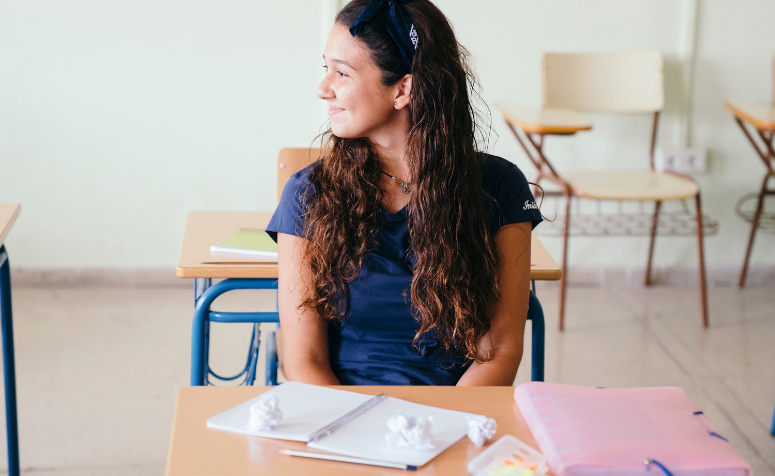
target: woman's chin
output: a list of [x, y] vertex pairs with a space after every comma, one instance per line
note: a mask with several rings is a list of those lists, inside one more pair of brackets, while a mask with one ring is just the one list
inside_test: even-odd
[[353, 131], [346, 127], [341, 127], [336, 125], [332, 123], [331, 128], [332, 133], [339, 138], [346, 139], [350, 139], [360, 137], [360, 135], [353, 133]]

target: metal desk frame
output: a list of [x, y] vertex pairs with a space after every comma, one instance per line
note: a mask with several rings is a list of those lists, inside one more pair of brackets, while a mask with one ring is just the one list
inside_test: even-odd
[[[244, 376], [243, 385], [254, 385], [260, 341], [260, 332], [258, 328], [260, 323], [279, 323], [279, 312], [220, 312], [211, 310], [211, 306], [216, 298], [229, 291], [240, 289], [277, 289], [277, 280], [272, 278], [229, 278], [212, 285], [212, 278], [195, 278], [194, 284], [195, 302], [195, 310], [192, 327], [191, 364], [190, 382], [192, 386], [210, 385], [210, 375], [222, 381], [232, 381]], [[214, 373], [209, 365], [209, 327], [211, 322], [230, 323], [254, 323], [246, 364], [238, 374], [226, 377]], [[545, 325], [542, 307], [535, 294], [535, 281], [531, 281], [532, 287], [530, 295], [528, 318], [532, 323], [531, 381], [544, 381]], [[268, 348], [266, 368], [266, 385], [277, 385], [277, 364], [275, 348]]]

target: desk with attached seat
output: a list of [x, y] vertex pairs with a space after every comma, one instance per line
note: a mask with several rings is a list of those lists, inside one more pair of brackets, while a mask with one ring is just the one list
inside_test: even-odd
[[[739, 281], [739, 288], [745, 286], [749, 262], [756, 233], [760, 227], [771, 232], [775, 232], [775, 214], [764, 212], [764, 200], [767, 195], [775, 195], [775, 190], [768, 187], [769, 182], [775, 175], [775, 151], [772, 144], [775, 139], [775, 107], [765, 106], [741, 100], [729, 100], [724, 104], [734, 115], [736, 121], [765, 165], [766, 171], [760, 191], [756, 198], [756, 209], [750, 216], [737, 210], [741, 215], [751, 222], [752, 226]], [[762, 146], [758, 145], [746, 124], [755, 130], [755, 134], [759, 136]], [[775, 432], [775, 422], [772, 430]]]
[[[566, 297], [569, 235], [576, 230], [570, 217], [572, 198], [639, 202], [654, 201], [654, 213], [647, 217], [632, 217], [622, 214], [609, 217], [602, 215], [594, 218], [592, 227], [580, 231], [586, 236], [641, 235], [651, 236], [644, 284], [650, 285], [653, 251], [658, 229], [675, 235], [690, 234], [697, 236], [701, 303], [703, 325], [708, 327], [708, 312], [703, 237], [707, 229], [716, 230], [702, 215], [699, 188], [691, 177], [655, 171], [653, 160], [659, 114], [664, 104], [663, 65], [661, 54], [657, 50], [628, 52], [573, 54], [546, 53], [543, 58], [543, 108], [533, 109], [507, 103], [496, 104], [518, 142], [538, 171], [537, 183], [546, 180], [558, 186], [560, 191], [550, 191], [546, 195], [558, 195], [565, 199], [563, 226], [562, 279], [560, 285], [559, 329], [563, 331]], [[547, 159], [544, 149], [545, 135], [570, 135], [592, 129], [592, 123], [582, 112], [614, 114], [648, 113], [653, 115], [649, 155], [650, 169], [600, 172], [594, 171], [560, 172]], [[668, 214], [660, 208], [664, 200], [695, 200], [696, 215], [692, 217], [688, 211], [669, 214], [670, 222], [680, 222], [681, 227], [663, 226], [663, 216]], [[613, 222], [624, 220], [628, 224], [615, 223], [614, 230], [608, 229], [613, 217]], [[632, 220], [639, 225], [634, 232], [629, 224]]]
[[[238, 289], [277, 289], [277, 262], [260, 261], [250, 256], [240, 255], [222, 255], [215, 256], [210, 253], [210, 246], [242, 228], [264, 229], [271, 216], [272, 212], [189, 212], [186, 224], [176, 272], [177, 276], [183, 278], [194, 278], [195, 299], [196, 303], [192, 331], [191, 385], [205, 385], [211, 373], [208, 364], [209, 322], [249, 322], [253, 323], [279, 322], [279, 312], [255, 312], [233, 313], [211, 311], [210, 307], [213, 301], [223, 293]], [[535, 295], [531, 293], [532, 337], [532, 380], [543, 380], [544, 329], [543, 314]], [[559, 280], [563, 274], [539, 239], [533, 233], [531, 252], [531, 280]], [[254, 331], [251, 355], [243, 371], [231, 380], [244, 376], [246, 383], [252, 384], [255, 375], [258, 349], [258, 338]], [[276, 362], [267, 360], [267, 382], [276, 382]], [[212, 278], [225, 279], [212, 286]]]

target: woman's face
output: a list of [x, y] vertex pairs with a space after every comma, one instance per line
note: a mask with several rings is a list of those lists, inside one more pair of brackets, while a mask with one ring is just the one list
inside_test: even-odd
[[351, 35], [347, 27], [337, 23], [329, 34], [324, 53], [325, 75], [317, 90], [317, 96], [327, 101], [332, 132], [340, 138], [351, 138], [372, 137], [380, 133], [381, 129], [391, 126], [399, 112], [394, 105], [396, 86], [383, 86], [381, 82], [381, 70], [371, 59], [363, 44]]

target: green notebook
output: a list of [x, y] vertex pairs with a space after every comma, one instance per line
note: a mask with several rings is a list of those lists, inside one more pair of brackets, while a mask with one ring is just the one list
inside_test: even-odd
[[211, 252], [228, 253], [233, 253], [273, 257], [278, 257], [278, 246], [265, 230], [242, 228], [240, 230], [210, 248]]

